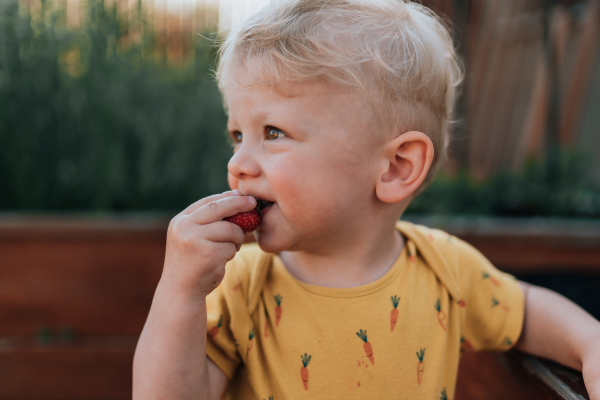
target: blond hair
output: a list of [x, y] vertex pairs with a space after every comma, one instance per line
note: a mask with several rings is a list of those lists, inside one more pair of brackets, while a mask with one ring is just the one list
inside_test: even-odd
[[448, 132], [458, 87], [463, 78], [462, 65], [456, 53], [447, 24], [426, 7], [416, 3], [400, 0], [284, 0], [274, 2], [231, 30], [220, 49], [220, 57], [216, 75], [222, 92], [225, 88], [231, 66], [254, 67], [256, 83], [275, 85], [279, 82], [323, 79], [334, 84], [350, 85], [363, 89], [368, 96], [380, 122], [396, 135], [411, 130], [420, 131], [428, 135], [434, 144], [435, 156], [425, 184], [431, 181], [445, 158], [449, 139]]

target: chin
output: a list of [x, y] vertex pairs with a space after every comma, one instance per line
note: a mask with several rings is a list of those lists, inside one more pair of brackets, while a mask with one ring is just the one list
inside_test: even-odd
[[282, 238], [275, 238], [268, 234], [262, 234], [259, 232], [254, 232], [255, 239], [259, 246], [264, 252], [271, 253], [275, 254], [284, 251], [290, 250], [290, 244], [285, 242]]

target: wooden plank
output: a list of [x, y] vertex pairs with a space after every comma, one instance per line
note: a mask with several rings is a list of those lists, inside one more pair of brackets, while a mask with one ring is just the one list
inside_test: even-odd
[[131, 399], [132, 363], [137, 335], [132, 337], [100, 338], [101, 337], [82, 339], [79, 343], [68, 346], [53, 346], [45, 347], [38, 344], [31, 338], [0, 338], [0, 398], [8, 400], [42, 400], [46, 399], [59, 400], [120, 400]]
[[455, 400], [479, 400], [483, 399], [488, 400], [531, 400], [531, 396], [527, 390], [522, 386], [516, 378], [509, 375], [498, 362], [494, 354], [485, 352], [480, 352], [476, 353], [462, 353], [460, 361], [456, 387]]
[[79, 333], [124, 334], [139, 334], [142, 328], [161, 274], [165, 247], [164, 239], [125, 239], [118, 236], [114, 239], [94, 240], [78, 238], [53, 240], [49, 239], [0, 241], [0, 320], [0, 335], [33, 334], [43, 326], [57, 329], [62, 326], [69, 326]]
[[582, 400], [590, 400], [586, 390], [581, 373], [548, 360], [535, 357], [516, 351], [511, 351], [497, 356], [498, 361], [509, 375], [517, 379], [535, 398], [539, 399]]
[[472, 245], [484, 254], [494, 265], [503, 270], [512, 273], [544, 273], [562, 271], [585, 273], [600, 273], [600, 248], [586, 248], [582, 249], [553, 246], [551, 241], [541, 242], [525, 241], [512, 237], [504, 237], [498, 236], [485, 238], [467, 235], [458, 236]]
[[506, 399], [517, 400], [535, 399], [542, 400], [589, 400], [581, 373], [559, 365], [550, 361], [530, 356], [515, 350], [504, 353], [464, 353], [461, 357], [457, 382], [455, 400], [502, 400]]

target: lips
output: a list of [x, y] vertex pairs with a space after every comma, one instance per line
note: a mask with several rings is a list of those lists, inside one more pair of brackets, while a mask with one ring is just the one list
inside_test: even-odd
[[263, 211], [262, 210], [267, 208], [273, 204], [275, 203], [273, 202], [256, 198], [257, 202], [257, 205], [259, 209], [259, 210]]

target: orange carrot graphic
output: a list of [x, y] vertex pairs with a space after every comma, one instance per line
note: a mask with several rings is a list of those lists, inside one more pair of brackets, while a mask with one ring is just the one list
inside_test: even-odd
[[309, 390], [308, 389], [309, 371], [308, 371], [307, 367], [311, 359], [311, 355], [307, 355], [306, 352], [301, 358], [303, 365], [300, 370], [301, 376], [301, 377], [305, 390]]
[[424, 365], [423, 360], [424, 358], [425, 348], [421, 349], [420, 350], [420, 351], [416, 353], [419, 360], [419, 362], [417, 366], [417, 374], [418, 384], [420, 385], [423, 376], [424, 370]]
[[446, 316], [445, 312], [441, 310], [440, 299], [438, 298], [434, 307], [437, 311], [437, 318], [439, 323], [445, 332], [447, 330], [444, 321], [446, 320]]
[[507, 312], [510, 311], [510, 308], [503, 303], [502, 301], [498, 300], [494, 297], [492, 297], [492, 308], [496, 307], [497, 306], [502, 310]]
[[219, 333], [219, 329], [222, 325], [223, 315], [221, 314], [217, 325], [212, 327], [208, 332], [209, 336], [213, 337], [217, 335]]
[[241, 288], [241, 284], [239, 283], [237, 284], [233, 287], [234, 292], [235, 291], [236, 291], [240, 289]]
[[495, 277], [490, 275], [484, 271], [483, 270], [482, 275], [483, 279], [490, 279], [490, 280], [494, 286], [499, 287], [500, 287], [500, 283]]
[[392, 333], [394, 329], [398, 318], [398, 311], [397, 307], [399, 303], [400, 299], [400, 298], [395, 295], [391, 297], [392, 305], [393, 303], [393, 308], [391, 311], [390, 321], [391, 325], [391, 331]]
[[365, 329], [364, 333], [362, 329], [360, 330], [361, 331], [356, 333], [359, 338], [364, 342], [363, 347], [366, 354], [372, 364], [374, 365], [374, 359], [372, 347], [371, 343], [367, 341], [367, 333]]
[[461, 299], [458, 301], [458, 305], [462, 308], [465, 308], [466, 306], [467, 305], [465, 300]]
[[276, 326], [278, 326], [281, 318], [282, 312], [281, 304], [282, 298], [282, 296], [278, 294], [274, 296], [275, 301], [277, 305], [275, 308], [275, 318]]
[[253, 327], [249, 335], [249, 340], [247, 352], [249, 352], [253, 346], [253, 340], [255, 336], [254, 327]]
[[409, 260], [409, 261], [414, 262], [415, 260], [415, 254], [413, 254], [410, 250], [409, 248], [408, 252], [409, 258], [408, 256]]

